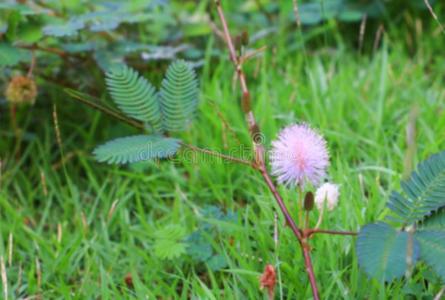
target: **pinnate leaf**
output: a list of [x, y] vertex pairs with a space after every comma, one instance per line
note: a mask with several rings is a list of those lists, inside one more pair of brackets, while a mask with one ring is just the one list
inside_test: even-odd
[[357, 241], [357, 246], [358, 260], [360, 265], [368, 275], [382, 281], [389, 281], [403, 276], [407, 269], [407, 261], [411, 261], [413, 265], [417, 261], [419, 254], [419, 246], [416, 240], [407, 232], [397, 230], [385, 223], [366, 224], [359, 234]]
[[445, 282], [445, 231], [436, 231], [426, 230], [424, 231], [419, 231], [415, 233], [415, 238], [418, 242], [420, 246], [420, 256], [422, 260], [423, 260], [438, 273]]
[[124, 164], [153, 159], [158, 158], [164, 158], [169, 157], [175, 154], [180, 146], [180, 141], [177, 139], [159, 136], [137, 135], [128, 137], [120, 138], [110, 141], [98, 147], [93, 151], [96, 159], [101, 162], [107, 162], [110, 164]]
[[410, 225], [425, 218], [445, 205], [445, 151], [432, 156], [418, 165], [417, 170], [412, 173], [409, 179], [400, 182], [405, 195], [403, 195], [394, 191], [391, 195], [387, 205], [393, 212], [396, 216], [396, 220], [406, 225]]

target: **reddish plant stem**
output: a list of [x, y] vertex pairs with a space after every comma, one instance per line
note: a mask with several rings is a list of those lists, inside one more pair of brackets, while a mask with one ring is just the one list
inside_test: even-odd
[[314, 298], [314, 300], [319, 300], [319, 294], [313, 269], [310, 253], [310, 247], [305, 241], [302, 247], [303, 251], [304, 258], [307, 274], [308, 272], [309, 279], [311, 286], [312, 291]]
[[264, 148], [258, 139], [261, 135], [253, 113], [251, 110], [250, 101], [250, 93], [247, 85], [246, 78], [241, 65], [234, 46], [223, 11], [220, 0], [215, 0], [217, 11], [222, 24], [225, 41], [229, 50], [230, 58], [235, 67], [238, 77], [243, 95], [242, 98], [242, 107], [245, 114], [254, 147], [256, 160], [255, 161], [257, 168], [261, 173], [269, 189], [272, 193], [278, 204], [288, 224], [299, 241], [300, 243], [302, 238], [301, 232], [291, 216], [284, 202], [275, 185], [267, 172], [264, 160]]
[[[234, 46], [222, 8], [220, 0], [214, 0], [217, 8], [218, 14], [222, 24], [225, 41], [229, 50], [230, 58], [234, 66], [237, 73], [241, 88], [242, 94], [242, 100], [241, 102], [243, 111], [245, 114], [247, 123], [249, 127], [249, 131], [254, 142], [255, 152], [260, 152], [265, 150], [261, 147], [257, 147], [257, 140], [260, 136], [259, 129], [254, 116], [253, 112], [251, 111], [250, 98], [250, 93], [247, 84], [245, 76]], [[256, 158], [263, 157], [262, 152]]]
[[317, 229], [309, 229], [305, 231], [304, 235], [308, 237], [310, 237], [314, 234], [321, 233], [321, 234], [340, 235], [349, 235], [354, 236], [358, 234], [357, 232], [349, 231], [337, 231], [333, 230]]
[[287, 224], [289, 225], [300, 244], [303, 251], [305, 265], [311, 286], [313, 295], [315, 300], [319, 300], [319, 295], [310, 255], [310, 249], [302, 235], [302, 231], [298, 227], [289, 212], [281, 196], [266, 169], [264, 155], [265, 152], [264, 147], [261, 143], [261, 138], [262, 136], [259, 127], [256, 122], [253, 112], [251, 109], [250, 94], [247, 84], [245, 75], [240, 60], [237, 55], [228, 27], [221, 4], [221, 0], [215, 0], [216, 7], [219, 18], [222, 24], [225, 41], [229, 50], [231, 60], [237, 73], [242, 93], [241, 106], [244, 113], [254, 147], [256, 168], [259, 170], [269, 189], [272, 193], [284, 216]]
[[216, 151], [214, 151], [207, 149], [200, 148], [193, 145], [188, 144], [181, 142], [180, 143], [180, 144], [189, 149], [193, 151], [203, 153], [209, 155], [226, 160], [250, 166], [255, 168], [252, 161], [246, 160], [236, 157], [228, 155], [223, 154]]
[[57, 48], [47, 47], [42, 47], [36, 44], [32, 44], [34, 45], [19, 45], [16, 47], [30, 50], [34, 50], [51, 53], [59, 56], [62, 58], [67, 58], [65, 57], [70, 56], [66, 52]]
[[267, 172], [265, 168], [261, 167], [260, 171], [269, 189], [272, 193], [278, 204], [285, 218], [287, 224], [291, 229], [301, 245], [302, 245], [302, 235], [301, 231], [296, 224], [289, 212], [281, 196], [275, 186], [272, 180]]

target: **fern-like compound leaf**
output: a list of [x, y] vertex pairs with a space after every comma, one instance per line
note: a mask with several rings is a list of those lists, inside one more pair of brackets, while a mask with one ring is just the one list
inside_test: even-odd
[[159, 158], [164, 158], [169, 157], [175, 154], [179, 148], [180, 144], [178, 139], [168, 138], [160, 136], [137, 135], [128, 137], [120, 138], [110, 141], [96, 148], [94, 151], [95, 158], [100, 162], [106, 162], [110, 164], [123, 164], [132, 163]]
[[186, 127], [194, 117], [198, 103], [198, 86], [195, 73], [189, 64], [182, 60], [179, 60], [172, 63], [167, 70], [165, 79], [162, 81], [162, 85], [160, 91], [161, 103], [161, 107], [163, 115], [163, 120], [164, 128], [169, 131], [180, 131], [185, 129]]
[[407, 268], [407, 261], [409, 261], [414, 265], [418, 258], [419, 254], [419, 246], [417, 242], [412, 236], [410, 237], [408, 232], [399, 231], [384, 223], [366, 224], [359, 234], [357, 241], [357, 253], [360, 266], [365, 270], [368, 275], [383, 281], [389, 281], [403, 276]]
[[445, 205], [445, 151], [434, 155], [418, 165], [417, 170], [413, 172], [410, 178], [402, 182], [401, 185], [405, 195], [395, 192], [393, 192], [388, 202], [388, 207], [396, 214], [399, 221], [405, 224], [411, 224], [415, 222], [423, 220], [427, 216], [431, 215], [432, 213]]
[[183, 241], [185, 237], [185, 231], [183, 227], [179, 225], [170, 224], [165, 227], [158, 230], [155, 234], [154, 250], [154, 254], [158, 257], [162, 259], [173, 259], [178, 257], [186, 253], [187, 244]]
[[119, 108], [130, 117], [138, 120], [150, 124], [156, 132], [162, 132], [162, 118], [160, 106], [155, 88], [144, 78], [138, 75], [136, 71], [129, 67], [124, 65], [120, 65], [113, 68], [106, 74], [106, 80], [109, 91], [113, 99]]
[[421, 222], [417, 225], [419, 231], [420, 230], [428, 230], [441, 231], [445, 232], [445, 207], [444, 207], [435, 212], [431, 215], [427, 217]]
[[426, 230], [424, 231], [419, 231], [415, 233], [415, 238], [420, 245], [420, 255], [422, 260], [423, 260], [437, 272], [445, 282], [445, 231], [432, 231]]

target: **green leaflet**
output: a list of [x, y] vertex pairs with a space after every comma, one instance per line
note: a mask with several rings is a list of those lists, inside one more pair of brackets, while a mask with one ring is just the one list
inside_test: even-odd
[[195, 72], [183, 59], [172, 63], [168, 68], [159, 93], [157, 94], [155, 88], [146, 80], [142, 77], [138, 75], [136, 71], [124, 65], [118, 65], [113, 67], [106, 75], [106, 82], [113, 99], [121, 110], [130, 117], [150, 124], [156, 132], [169, 131], [180, 131], [184, 130], [194, 117], [196, 112], [198, 101], [198, 87]]
[[[405, 273], [407, 266], [407, 258], [413, 265], [418, 258], [430, 265], [445, 281], [445, 151], [432, 156], [418, 165], [417, 170], [412, 173], [410, 178], [401, 183], [404, 194], [393, 192], [387, 204], [396, 217], [395, 219], [398, 223], [403, 225], [401, 231], [397, 230], [385, 223], [369, 224], [362, 229], [357, 240], [357, 250], [360, 266], [372, 277], [385, 280], [390, 280], [401, 276]], [[411, 228], [413, 232], [411, 237], [405, 228]]]
[[82, 20], [73, 19], [64, 24], [56, 25], [48, 25], [43, 28], [43, 32], [45, 35], [59, 37], [69, 36], [73, 36], [77, 35], [79, 30], [85, 28], [85, 24]]
[[428, 230], [441, 231], [445, 232], [445, 208], [442, 208], [431, 215], [427, 217], [420, 223], [418, 225], [419, 230]]
[[365, 225], [360, 232], [357, 241], [357, 246], [358, 260], [360, 265], [368, 275], [383, 281], [389, 281], [404, 275], [407, 269], [407, 258], [411, 260], [413, 265], [417, 261], [419, 254], [419, 246], [417, 241], [406, 232], [396, 230], [384, 222]]
[[0, 43], [0, 66], [14, 66], [23, 61], [29, 61], [31, 60], [31, 56], [30, 51], [19, 49], [11, 45], [4, 43]]
[[183, 60], [172, 62], [167, 71], [160, 90], [161, 106], [163, 117], [164, 128], [169, 131], [179, 131], [184, 130], [194, 117], [197, 108], [198, 100], [198, 87], [195, 73], [191, 67]]
[[411, 224], [417, 221], [420, 221], [441, 207], [445, 205], [445, 151], [432, 156], [418, 165], [417, 170], [413, 172], [410, 178], [400, 183], [406, 196], [396, 192], [392, 193], [387, 205], [396, 215], [398, 221], [404, 224]]
[[94, 151], [95, 158], [100, 162], [106, 162], [110, 164], [124, 164], [153, 159], [158, 158], [165, 158], [174, 155], [180, 146], [179, 139], [168, 138], [160, 136], [137, 135], [128, 137], [120, 138], [110, 141], [96, 148]]
[[442, 280], [445, 280], [445, 231], [434, 231], [427, 230], [423, 231], [419, 231], [415, 233], [415, 238], [418, 242], [420, 246], [420, 257], [441, 276]]
[[162, 117], [159, 103], [155, 88], [144, 78], [138, 75], [136, 71], [124, 65], [119, 65], [111, 69], [106, 75], [106, 80], [109, 91], [113, 99], [121, 110], [130, 117], [150, 124], [156, 132], [162, 132]]
[[[67, 91], [75, 98], [86, 103], [136, 127], [151, 130], [161, 135], [165, 130], [184, 130], [196, 112], [198, 90], [194, 72], [188, 64], [183, 61], [173, 62], [168, 70], [159, 95], [153, 86], [144, 78], [138, 75], [136, 71], [122, 64], [113, 66], [106, 75], [106, 80], [109, 92], [120, 110], [133, 119], [144, 122], [140, 124], [133, 120], [127, 119], [119, 114], [90, 100], [91, 97], [76, 91]], [[116, 139], [98, 147], [93, 151], [97, 161], [118, 164], [132, 163], [144, 160], [167, 157], [175, 154], [180, 145], [180, 141], [176, 139], [163, 137], [159, 135], [141, 135]]]
[[183, 240], [185, 237], [185, 231], [183, 226], [171, 224], [160, 229], [155, 233], [154, 252], [155, 255], [162, 259], [173, 259], [182, 255], [186, 253], [186, 249], [187, 245]]

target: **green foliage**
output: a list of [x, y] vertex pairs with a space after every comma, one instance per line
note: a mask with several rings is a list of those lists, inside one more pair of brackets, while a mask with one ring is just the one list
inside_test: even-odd
[[[78, 73], [81, 68], [73, 69], [66, 69], [74, 63], [90, 68], [99, 67], [106, 72], [111, 65], [132, 59], [155, 60], [174, 60], [180, 54], [188, 59], [202, 57], [203, 53], [181, 39], [196, 36], [196, 32], [188, 33], [185, 29], [182, 34], [178, 34], [178, 23], [208, 29], [199, 35], [209, 34], [209, 28], [207, 22], [205, 8], [181, 10], [180, 18], [176, 17], [176, 12], [169, 8], [165, 1], [121, 1], [117, 0], [97, 1], [90, 1], [87, 6], [83, 1], [73, 0], [63, 2], [53, 1], [36, 2], [31, 1], [21, 4], [14, 0], [2, 0], [0, 4], [0, 43], [13, 47], [14, 45], [31, 46], [39, 49], [36, 53], [38, 57], [37, 64], [43, 66], [53, 65], [50, 79], [60, 79], [82, 81], [88, 85], [92, 80], [93, 72], [87, 72]], [[0, 66], [15, 66], [20, 61], [13, 59], [0, 61]], [[35, 68], [36, 74], [43, 73], [44, 68]], [[178, 47], [163, 46], [164, 43], [170, 45], [175, 45]], [[185, 50], [194, 49], [191, 55]], [[134, 44], [142, 45], [140, 47], [130, 47]], [[92, 65], [92, 61], [96, 61], [96, 66]], [[199, 14], [199, 19], [194, 18]]]
[[[124, 65], [115, 65], [106, 75], [107, 87], [113, 99], [121, 110], [130, 117], [143, 122], [158, 134], [166, 130], [184, 130], [196, 111], [198, 90], [194, 71], [185, 61], [178, 61], [171, 64], [167, 71], [159, 96], [154, 87], [144, 78], [138, 75], [136, 71]], [[138, 161], [171, 156], [179, 149], [179, 140], [157, 136], [134, 136], [114, 140], [95, 149], [94, 153], [97, 161], [119, 164], [133, 163]], [[70, 92], [71, 95], [96, 107], [96, 105], [77, 92]], [[110, 115], [116, 116], [114, 112], [110, 110]], [[102, 111], [109, 111], [103, 107]]]
[[187, 253], [193, 260], [201, 262], [205, 262], [211, 258], [213, 252], [211, 244], [209, 242], [209, 236], [206, 236], [207, 230], [200, 229], [192, 233], [187, 239], [187, 241], [190, 245], [187, 249]]
[[57, 37], [77, 35], [81, 29], [87, 29], [92, 32], [98, 32], [115, 30], [121, 23], [136, 23], [146, 21], [148, 17], [148, 15], [141, 13], [140, 14], [123, 12], [115, 9], [108, 10], [97, 12], [89, 12], [74, 18], [63, 24], [57, 25], [48, 25], [43, 28], [44, 34]]
[[196, 75], [192, 68], [183, 60], [179, 60], [172, 63], [168, 68], [165, 79], [162, 82], [162, 86], [160, 90], [161, 103], [161, 107], [163, 115], [164, 126], [167, 131], [182, 131], [190, 123], [194, 116], [197, 108], [198, 100], [198, 93]]
[[2, 43], [0, 43], [0, 66], [14, 66], [23, 61], [29, 61], [31, 57], [29, 51], [19, 49], [8, 44]]
[[185, 231], [183, 226], [171, 224], [162, 228], [155, 233], [154, 254], [158, 257], [162, 259], [173, 259], [178, 257], [185, 253], [187, 245], [183, 241], [186, 235]]
[[236, 216], [233, 212], [224, 213], [218, 206], [208, 206], [200, 210], [204, 218], [198, 224], [198, 228], [187, 236], [183, 226], [171, 224], [163, 227], [155, 232], [154, 251], [156, 256], [162, 259], [174, 259], [186, 254], [190, 258], [196, 263], [206, 264], [212, 271], [221, 270], [227, 266], [227, 262], [224, 256], [216, 253], [213, 249], [211, 242], [218, 238], [217, 234], [222, 231], [220, 227], [208, 222], [210, 221], [223, 222], [233, 222]]
[[388, 202], [388, 206], [397, 216], [397, 220], [405, 224], [411, 224], [422, 219], [441, 207], [445, 205], [445, 151], [434, 155], [418, 165], [417, 171], [413, 172], [409, 179], [401, 182], [401, 185], [406, 197], [396, 192], [393, 192]]
[[109, 92], [118, 106], [124, 113], [133, 118], [149, 124], [153, 127], [156, 132], [162, 132], [162, 118], [157, 94], [155, 88], [144, 78], [138, 75], [136, 71], [124, 65], [119, 65], [121, 66], [112, 68], [106, 75], [106, 80]]
[[224, 231], [224, 225], [232, 223], [236, 221], [237, 217], [235, 213], [230, 211], [226, 212], [223, 212], [220, 207], [214, 206], [207, 206], [200, 210], [202, 217], [197, 229], [193, 233], [188, 236], [186, 240], [189, 246], [187, 248], [187, 253], [194, 261], [206, 264], [211, 270], [216, 271], [223, 269], [227, 266], [227, 262], [224, 256], [215, 253], [211, 244], [210, 241], [215, 240], [220, 232]]
[[74, 19], [64, 24], [56, 25], [49, 25], [44, 27], [42, 32], [46, 35], [57, 37], [73, 36], [77, 35], [79, 30], [84, 28], [85, 27], [85, 23], [84, 22], [80, 20]]
[[207, 265], [213, 272], [218, 271], [223, 269], [227, 267], [227, 262], [226, 258], [222, 255], [218, 254], [216, 254], [206, 261]]
[[408, 232], [400, 231], [394, 229], [386, 223], [376, 223], [374, 224], [369, 224], [363, 227], [357, 240], [357, 250], [359, 263], [368, 275], [383, 281], [389, 281], [402, 276], [406, 273], [408, 259], [414, 263], [418, 257], [418, 245], [412, 237], [410, 241]]
[[421, 258], [439, 274], [445, 283], [445, 232], [442, 227], [442, 231], [419, 231], [415, 233], [415, 237], [416, 241], [420, 244], [420, 254]]
[[445, 233], [445, 208], [443, 208], [435, 212], [430, 216], [426, 217], [422, 222], [418, 224], [418, 228], [422, 230], [429, 230], [444, 231]]
[[180, 145], [179, 140], [160, 136], [137, 135], [128, 137], [120, 138], [110, 141], [96, 148], [94, 151], [95, 158], [100, 162], [106, 162], [110, 164], [124, 164], [131, 163], [158, 158], [165, 158], [174, 155], [177, 151]]
[[[299, 13], [302, 25], [314, 25], [326, 20], [333, 19], [343, 22], [358, 22], [365, 16], [372, 18], [381, 18], [389, 14], [397, 11], [398, 12], [411, 8], [420, 9], [424, 9], [427, 7], [422, 3], [416, 0], [405, 0], [402, 2], [392, 1], [384, 6], [381, 1], [377, 0], [360, 1], [352, 0], [312, 0], [299, 4]], [[289, 16], [290, 20], [296, 18], [292, 12]], [[435, 1], [431, 0], [432, 4]]]
[[[378, 279], [388, 281], [402, 276], [407, 270], [407, 260], [414, 265], [417, 259], [421, 259], [434, 269], [445, 282], [445, 166], [445, 152], [441, 152], [432, 156], [418, 165], [417, 170], [412, 173], [409, 179], [402, 181], [401, 185], [406, 196], [396, 192], [392, 193], [387, 205], [397, 217], [392, 219], [404, 225], [401, 230], [396, 229], [385, 223], [370, 224], [363, 227], [358, 237], [357, 244], [358, 259], [361, 266], [367, 274]], [[410, 228], [409, 232], [405, 228]]]

